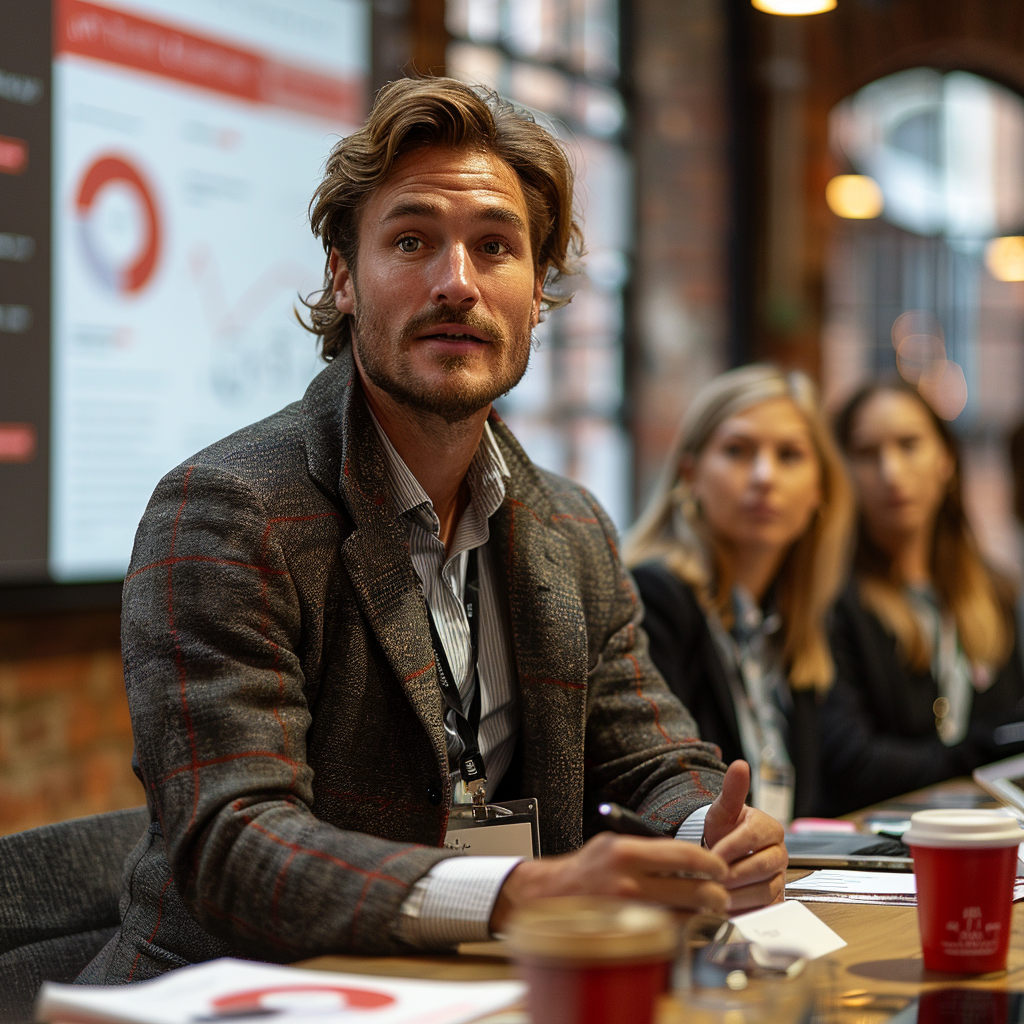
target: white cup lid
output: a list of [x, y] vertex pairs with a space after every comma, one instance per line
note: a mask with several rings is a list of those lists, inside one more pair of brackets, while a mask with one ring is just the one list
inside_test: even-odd
[[965, 809], [947, 809], [943, 810], [924, 810], [912, 814], [910, 828], [902, 837], [904, 843], [914, 846], [952, 848], [993, 848], [1017, 845], [1024, 842], [1024, 831], [1014, 816], [1003, 810]]

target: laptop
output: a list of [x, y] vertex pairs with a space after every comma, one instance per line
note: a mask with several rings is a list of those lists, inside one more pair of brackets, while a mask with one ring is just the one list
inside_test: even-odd
[[975, 782], [983, 789], [1002, 803], [1020, 820], [1024, 821], [1024, 755], [1019, 755], [975, 769], [972, 774]]
[[910, 872], [914, 869], [910, 849], [897, 838], [863, 833], [823, 833], [786, 834], [786, 842], [790, 868], [830, 868]]

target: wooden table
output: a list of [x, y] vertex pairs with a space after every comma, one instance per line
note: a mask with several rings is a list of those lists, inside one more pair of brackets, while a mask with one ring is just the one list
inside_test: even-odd
[[[835, 1019], [847, 1024], [871, 1024], [884, 1019], [909, 999], [922, 992], [951, 986], [1024, 991], [1024, 903], [1014, 905], [1010, 954], [1007, 971], [981, 976], [949, 975], [924, 971], [915, 908], [832, 903], [807, 903], [807, 907], [848, 942], [846, 947], [827, 957], [824, 970], [830, 973], [830, 987], [838, 1004]], [[447, 980], [504, 980], [515, 977], [514, 968], [504, 954], [500, 943], [471, 944], [460, 948], [460, 955], [367, 958], [329, 955], [300, 964], [310, 969]], [[945, 805], [988, 806], [981, 791], [969, 780], [957, 780], [894, 800], [880, 807]], [[661, 1018], [664, 1024], [683, 1019], [667, 1007]], [[807, 871], [789, 871], [788, 880], [797, 879]], [[870, 810], [852, 816], [855, 820], [864, 818]]]

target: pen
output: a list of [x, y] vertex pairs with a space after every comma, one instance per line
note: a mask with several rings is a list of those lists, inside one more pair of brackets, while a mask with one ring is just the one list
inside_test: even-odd
[[613, 831], [624, 834], [655, 838], [666, 838], [665, 834], [656, 830], [635, 813], [615, 803], [601, 803], [598, 808], [598, 812], [607, 827]]
[[[664, 833], [658, 831], [629, 809], [615, 803], [609, 802], [598, 805], [598, 813], [608, 828], [618, 833], [653, 838], [667, 838]], [[681, 872], [671, 872], [671, 877], [688, 879], [712, 881], [712, 876], [699, 872]]]

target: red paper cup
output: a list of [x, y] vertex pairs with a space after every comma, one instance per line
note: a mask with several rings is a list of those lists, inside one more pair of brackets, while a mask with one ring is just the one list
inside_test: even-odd
[[521, 975], [528, 984], [528, 1004], [533, 1024], [652, 1024], [658, 997], [668, 989], [671, 963], [677, 950], [677, 930], [671, 915], [659, 908], [620, 900], [595, 897], [562, 897], [535, 901], [518, 912], [511, 921], [507, 938]]
[[930, 970], [958, 973], [986, 973], [1006, 968], [1010, 936], [1013, 893], [1019, 846], [1024, 835], [1015, 818], [1003, 811], [973, 810], [929, 810], [912, 814], [910, 830], [902, 837], [912, 850], [917, 887], [918, 914], [925, 968]]

